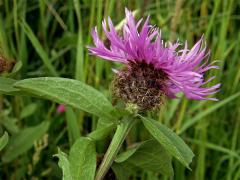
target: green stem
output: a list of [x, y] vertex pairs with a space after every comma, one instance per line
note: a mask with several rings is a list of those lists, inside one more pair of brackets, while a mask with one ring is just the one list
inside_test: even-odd
[[100, 165], [96, 175], [95, 180], [102, 180], [108, 171], [112, 164], [117, 154], [121, 147], [121, 146], [125, 139], [128, 133], [132, 127], [135, 121], [136, 120], [132, 119], [126, 118], [127, 119], [123, 119], [123, 121], [117, 127], [117, 129], [114, 135], [110, 145], [108, 148], [107, 152], [106, 152], [102, 161]]

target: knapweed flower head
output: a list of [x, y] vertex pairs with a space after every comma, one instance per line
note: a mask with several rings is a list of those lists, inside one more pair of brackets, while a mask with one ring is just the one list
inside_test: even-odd
[[158, 108], [162, 104], [162, 100], [164, 97], [177, 98], [176, 93], [183, 92], [188, 99], [203, 100], [216, 100], [218, 99], [208, 97], [208, 96], [217, 92], [220, 86], [220, 83], [211, 87], [203, 87], [209, 82], [215, 78], [213, 77], [207, 80], [204, 79], [204, 74], [211, 69], [218, 69], [218, 66], [213, 65], [216, 62], [208, 63], [210, 53], [207, 49], [202, 37], [190, 50], [186, 42], [183, 49], [180, 49], [180, 43], [164, 43], [161, 38], [161, 34], [158, 28], [149, 24], [149, 18], [148, 16], [144, 23], [142, 18], [137, 23], [132, 13], [126, 9], [126, 22], [123, 26], [121, 35], [116, 31], [110, 18], [108, 18], [108, 27], [105, 19], [102, 23], [102, 27], [108, 42], [108, 46], [104, 41], [99, 38], [96, 27], [92, 32], [92, 36], [94, 41], [95, 47], [88, 47], [91, 54], [98, 56], [107, 60], [119, 62], [125, 64], [125, 67], [121, 70], [115, 70], [115, 76], [113, 82], [113, 94], [128, 103], [137, 104], [140, 110], [146, 110]]

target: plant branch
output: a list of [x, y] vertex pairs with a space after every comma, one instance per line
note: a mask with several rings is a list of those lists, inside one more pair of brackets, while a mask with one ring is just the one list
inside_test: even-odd
[[125, 139], [128, 133], [132, 127], [135, 121], [134, 119], [124, 118], [122, 122], [118, 126], [116, 131], [106, 153], [105, 154], [103, 160], [100, 165], [96, 175], [95, 180], [102, 180], [108, 171], [112, 164], [115, 158], [121, 147], [121, 146]]

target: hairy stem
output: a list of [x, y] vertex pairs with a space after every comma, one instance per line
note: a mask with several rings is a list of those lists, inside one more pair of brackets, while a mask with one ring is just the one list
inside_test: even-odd
[[100, 165], [96, 175], [95, 180], [102, 180], [107, 172], [111, 166], [117, 154], [121, 147], [121, 146], [125, 139], [128, 133], [133, 125], [135, 121], [134, 119], [129, 119], [125, 118], [127, 119], [123, 119], [123, 121], [119, 124], [111, 142], [106, 153], [105, 154], [103, 160]]

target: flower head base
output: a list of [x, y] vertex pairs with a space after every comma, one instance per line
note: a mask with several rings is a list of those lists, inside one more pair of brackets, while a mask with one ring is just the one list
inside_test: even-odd
[[202, 38], [194, 45], [192, 49], [188, 49], [187, 42], [185, 44], [184, 48], [180, 50], [177, 50], [180, 44], [177, 41], [174, 45], [170, 43], [166, 44], [161, 39], [161, 35], [158, 29], [150, 25], [149, 24], [149, 16], [143, 24], [142, 19], [136, 22], [131, 12], [126, 9], [126, 19], [127, 21], [122, 30], [122, 36], [118, 35], [118, 32], [116, 31], [110, 18], [108, 18], [108, 31], [105, 19], [102, 24], [104, 32], [109, 43], [109, 47], [106, 47], [103, 41], [99, 39], [96, 27], [93, 31], [92, 34], [94, 41], [96, 47], [87, 47], [92, 54], [108, 60], [120, 62], [127, 66], [120, 71], [116, 71], [116, 75], [113, 84], [114, 94], [118, 97], [129, 103], [135, 103], [143, 110], [156, 108], [162, 103], [162, 99], [165, 95], [171, 98], [175, 98], [177, 93], [183, 92], [187, 98], [198, 100], [217, 100], [214, 98], [207, 98], [208, 95], [216, 93], [220, 87], [220, 83], [208, 88], [202, 86], [209, 82], [215, 77], [211, 77], [208, 81], [203, 80], [205, 72], [211, 69], [218, 69], [218, 67], [214, 65], [215, 62], [208, 64], [209, 54]]
[[163, 71], [155, 69], [153, 64], [147, 64], [144, 62], [129, 62], [128, 66], [124, 68], [121, 72], [116, 74], [113, 83], [113, 94], [117, 97], [129, 103], [137, 104], [140, 111], [151, 109], [155, 109], [159, 107], [162, 103], [165, 95], [165, 91], [164, 91], [167, 79], [166, 75]]

